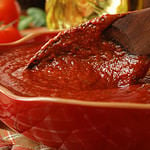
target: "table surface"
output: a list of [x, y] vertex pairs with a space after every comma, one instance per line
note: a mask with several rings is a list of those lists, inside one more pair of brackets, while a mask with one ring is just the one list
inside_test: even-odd
[[33, 141], [22, 135], [15, 132], [10, 129], [4, 124], [0, 121], [0, 150], [2, 149], [7, 150], [36, 150], [34, 149], [39, 150], [52, 150], [52, 149], [46, 146], [42, 145], [39, 144]]

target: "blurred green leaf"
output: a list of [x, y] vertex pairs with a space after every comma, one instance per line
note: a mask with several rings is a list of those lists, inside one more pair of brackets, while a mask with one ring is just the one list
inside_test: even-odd
[[28, 28], [31, 23], [32, 23], [33, 19], [31, 16], [21, 16], [20, 19], [19, 26], [18, 24], [18, 29], [21, 30]]
[[27, 14], [31, 17], [33, 18], [33, 25], [37, 27], [44, 26], [46, 26], [46, 14], [45, 13], [42, 9], [38, 8], [32, 7], [27, 9]]

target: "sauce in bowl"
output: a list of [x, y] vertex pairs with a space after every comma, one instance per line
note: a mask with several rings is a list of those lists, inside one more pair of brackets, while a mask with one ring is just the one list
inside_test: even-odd
[[[44, 43], [39, 41], [35, 42], [27, 43], [15, 46], [9, 47], [0, 47], [0, 84], [8, 89], [17, 95], [27, 97], [40, 97], [38, 96], [55, 97], [90, 101], [125, 102], [149, 103], [150, 97], [150, 83], [140, 83], [140, 80], [144, 78], [148, 72], [150, 63], [150, 59], [146, 56], [141, 56], [131, 55], [120, 46], [111, 41], [107, 41], [104, 37], [99, 34], [96, 39], [89, 31], [87, 39], [82, 39], [80, 33], [75, 37], [79, 42], [72, 44], [70, 48], [69, 46], [64, 47], [68, 50], [63, 49], [59, 51], [59, 55], [55, 54], [55, 50], [54, 48], [50, 55], [54, 57], [49, 58], [49, 56], [45, 59], [38, 65], [31, 69], [25, 69], [29, 61], [38, 51]], [[78, 28], [69, 30], [69, 34], [73, 30], [80, 29], [84, 30], [84, 25], [90, 25], [86, 23]], [[99, 23], [103, 29], [104, 24], [108, 23], [108, 21]], [[92, 20], [92, 26], [98, 20]], [[87, 42], [89, 37], [94, 40]], [[109, 17], [107, 18], [111, 20], [113, 18]], [[61, 34], [65, 34], [67, 31], [66, 31]], [[94, 29], [94, 26], [91, 27]]]

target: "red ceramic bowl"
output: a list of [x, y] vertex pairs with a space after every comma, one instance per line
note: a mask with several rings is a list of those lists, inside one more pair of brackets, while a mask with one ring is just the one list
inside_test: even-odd
[[[15, 95], [10, 91], [4, 87], [0, 86], [0, 119], [11, 128], [20, 133], [22, 133], [26, 136], [38, 142], [42, 143], [55, 149], [56, 150], [150, 150], [150, 104], [145, 104], [105, 102], [96, 102], [73, 100], [68, 100], [59, 98], [41, 97], [36, 97], [32, 98], [22, 97]], [[36, 39], [45, 40], [57, 34], [56, 32], [49, 33], [45, 32], [43, 33], [39, 33], [33, 34], [25, 38], [20, 41], [6, 45], [0, 45], [0, 47], [4, 46], [18, 46], [18, 44], [23, 44], [29, 42], [35, 42]]]

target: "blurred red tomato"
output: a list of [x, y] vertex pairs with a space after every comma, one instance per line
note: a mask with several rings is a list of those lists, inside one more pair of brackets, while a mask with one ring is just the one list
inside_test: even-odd
[[17, 1], [15, 0], [0, 0], [0, 22], [3, 22], [4, 24], [8, 24], [13, 21], [16, 20], [16, 24], [15, 22], [14, 26], [17, 27], [19, 20], [20, 11], [20, 7]]
[[0, 43], [5, 43], [12, 42], [18, 40], [22, 37], [20, 33], [16, 28], [17, 27], [10, 26], [5, 28], [4, 24], [3, 26], [0, 27]]

